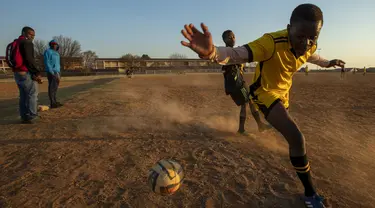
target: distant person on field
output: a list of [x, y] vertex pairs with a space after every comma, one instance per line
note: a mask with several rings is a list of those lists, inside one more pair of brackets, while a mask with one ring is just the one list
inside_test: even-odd
[[133, 76], [133, 72], [134, 74], [133, 70], [134, 72], [133, 67], [130, 67], [130, 68], [126, 70], [126, 74], [128, 78], [132, 78]]
[[363, 76], [365, 76], [367, 72], [367, 68], [365, 67], [364, 66], [363, 72]]
[[53, 40], [49, 42], [49, 47], [44, 53], [44, 60], [45, 70], [47, 74], [48, 82], [48, 93], [50, 101], [50, 104], [51, 108], [57, 108], [63, 106], [61, 103], [57, 102], [56, 96], [57, 92], [60, 82], [61, 77], [60, 70], [60, 56], [58, 52], [59, 48], [59, 47], [58, 43], [54, 40]]
[[308, 76], [309, 70], [308, 65], [306, 65], [305, 70], [305, 75]]
[[29, 27], [24, 27], [21, 32], [21, 36], [18, 37], [14, 42], [9, 44], [7, 48], [7, 60], [14, 73], [14, 77], [19, 90], [19, 110], [21, 119], [23, 123], [34, 123], [38, 118], [38, 104], [37, 106], [38, 98], [38, 85], [37, 83], [41, 84], [42, 82], [41, 78], [40, 71], [37, 66], [35, 61], [33, 40], [35, 36], [35, 30]]
[[[243, 76], [244, 70], [244, 64], [236, 64], [232, 65], [227, 65], [222, 67], [224, 78], [225, 91], [227, 95], [230, 95], [233, 100], [237, 105], [241, 107], [239, 119], [239, 126], [238, 133], [245, 135], [248, 133], [245, 130], [245, 122], [247, 118], [246, 107], [248, 102], [253, 116], [256, 121], [258, 126], [258, 130], [261, 132], [270, 128], [272, 128], [261, 121], [260, 116], [258, 110], [254, 106], [248, 96], [248, 87], [245, 81]], [[223, 40], [227, 47], [234, 47], [235, 43], [235, 37], [234, 33], [230, 30], [226, 30], [222, 35]]]

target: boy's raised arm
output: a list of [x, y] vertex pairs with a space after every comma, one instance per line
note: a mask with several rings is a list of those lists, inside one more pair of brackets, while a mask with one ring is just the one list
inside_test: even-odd
[[214, 61], [222, 65], [250, 62], [256, 61], [258, 62], [262, 61], [267, 60], [272, 57], [274, 49], [274, 42], [271, 36], [267, 34], [258, 39], [243, 46], [238, 47], [234, 48], [228, 47], [214, 47], [211, 34], [209, 31], [207, 26], [202, 23], [201, 25], [203, 33], [198, 30], [194, 25], [190, 24], [184, 26], [184, 30], [181, 31], [183, 35], [189, 42], [181, 41], [181, 45], [188, 47], [192, 50], [197, 53], [200, 58]]
[[230, 47], [215, 47], [215, 49], [213, 57], [209, 58], [210, 59], [220, 64], [221, 65], [236, 64], [240, 64], [244, 63], [249, 62], [249, 50], [244, 46], [234, 48]]
[[317, 65], [321, 67], [327, 67], [325, 68], [334, 67], [342, 67], [342, 69], [345, 65], [345, 62], [339, 59], [335, 59], [331, 60], [330, 61], [324, 58], [317, 54], [313, 54], [308, 58], [307, 62]]

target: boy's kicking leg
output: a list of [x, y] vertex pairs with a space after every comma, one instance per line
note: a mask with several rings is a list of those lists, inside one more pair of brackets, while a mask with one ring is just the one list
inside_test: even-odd
[[239, 118], [239, 126], [238, 133], [242, 134], [246, 134], [245, 129], [245, 124], [247, 116], [246, 109], [246, 104], [242, 105], [241, 106]]
[[[249, 104], [252, 115], [257, 123], [258, 129], [261, 133], [262, 132], [271, 128], [273, 128], [269, 125], [268, 125], [261, 121], [259, 112], [255, 107], [251, 100], [250, 100]], [[238, 133], [243, 134], [247, 134], [245, 130], [245, 124], [247, 117], [247, 115], [246, 104], [242, 105], [241, 106], [241, 107], [239, 119], [239, 126]]]
[[254, 104], [250, 99], [249, 106], [253, 117], [257, 123], [259, 132], [263, 132], [264, 131], [273, 128], [269, 125], [268, 125], [261, 121], [260, 114], [259, 112], [254, 105]]
[[287, 141], [289, 145], [289, 150], [290, 160], [296, 171], [298, 176], [302, 183], [305, 189], [305, 205], [308, 207], [325, 207], [322, 205], [322, 199], [317, 195], [311, 179], [310, 169], [310, 165], [306, 154], [305, 143], [305, 139], [303, 135], [297, 125], [290, 116], [288, 112], [280, 101], [276, 101], [269, 109], [266, 115], [266, 118], [269, 123], [284, 136]]

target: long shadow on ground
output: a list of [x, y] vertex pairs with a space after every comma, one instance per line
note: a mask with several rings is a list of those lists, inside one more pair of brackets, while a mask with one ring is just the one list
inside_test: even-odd
[[[58, 100], [62, 102], [64, 102], [67, 100], [76, 93], [83, 92], [96, 87], [99, 87], [119, 78], [104, 78], [100, 79], [96, 79], [91, 82], [72, 86], [58, 89]], [[0, 101], [0, 110], [1, 108], [0, 114], [1, 116], [0, 123], [4, 125], [4, 120], [8, 120], [5, 123], [8, 122], [13, 123], [16, 121], [8, 121], [10, 120], [14, 120], [16, 119], [18, 115], [18, 104], [19, 100], [18, 98], [16, 99], [12, 99], [8, 100]], [[48, 92], [43, 92], [38, 94], [38, 103], [42, 104], [46, 104], [49, 103]], [[13, 118], [10, 119], [9, 117], [13, 117]], [[15, 116], [16, 118], [14, 119], [13, 119]]]

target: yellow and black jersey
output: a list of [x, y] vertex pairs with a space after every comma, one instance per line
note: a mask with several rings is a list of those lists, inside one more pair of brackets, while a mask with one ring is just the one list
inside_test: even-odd
[[288, 32], [287, 29], [265, 34], [260, 38], [244, 46], [253, 53], [253, 61], [258, 63], [256, 67], [255, 74], [253, 78], [253, 82], [250, 88], [250, 92], [254, 102], [264, 105], [268, 108], [277, 100], [281, 100], [285, 107], [288, 108], [289, 104], [289, 98], [288, 94], [292, 84], [292, 77], [297, 70], [301, 67], [316, 50], [317, 46], [315, 45], [303, 55], [297, 58], [293, 52], [288, 36]]

